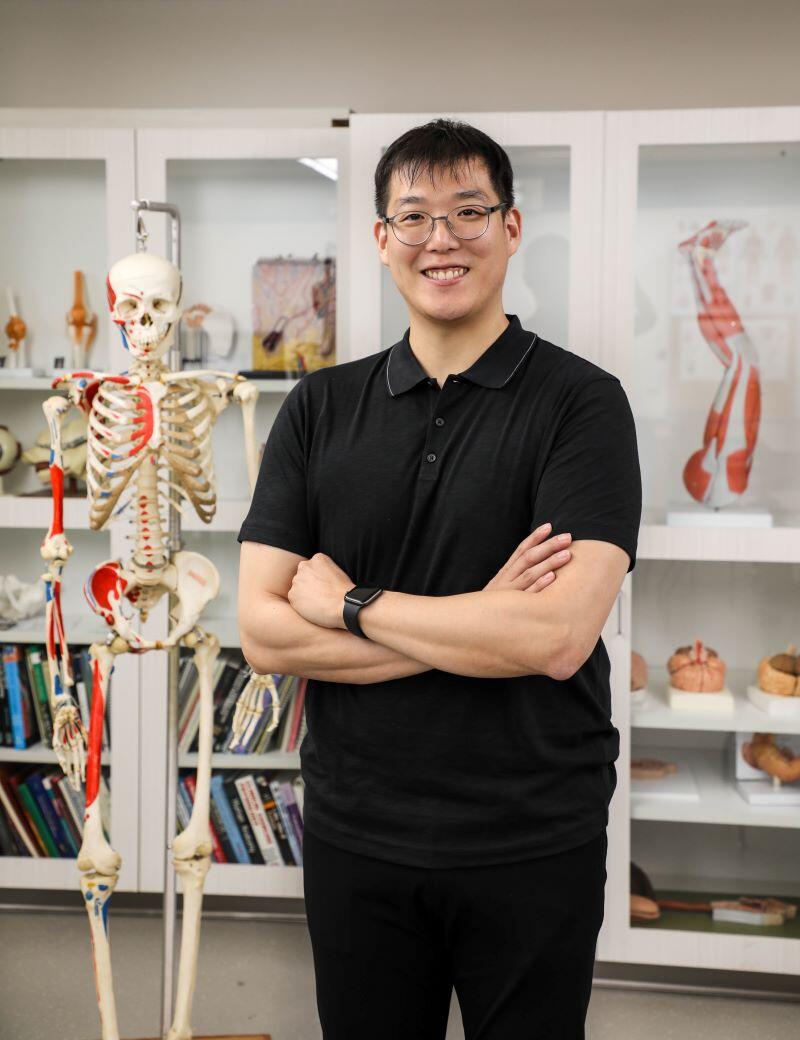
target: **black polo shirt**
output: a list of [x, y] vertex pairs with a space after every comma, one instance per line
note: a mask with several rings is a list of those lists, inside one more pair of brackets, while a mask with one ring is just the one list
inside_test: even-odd
[[[289, 391], [269, 432], [253, 500], [237, 539], [264, 542], [305, 556], [325, 552], [357, 583], [423, 596], [448, 596], [482, 589], [533, 527], [550, 520], [554, 534], [570, 530], [574, 539], [600, 539], [622, 546], [634, 567], [641, 508], [641, 487], [634, 419], [620, 380], [591, 362], [522, 328], [516, 315], [507, 315], [510, 324], [467, 370], [447, 377], [441, 389], [425, 372], [411, 348], [408, 329], [399, 343], [367, 357], [308, 373]], [[508, 678], [469, 677], [437, 669], [370, 685], [308, 680], [306, 702], [308, 730], [299, 752], [306, 788], [305, 825], [320, 838], [349, 850], [419, 867], [446, 867], [498, 863], [557, 852], [588, 841], [606, 827], [620, 737], [610, 718], [609, 659], [601, 638], [575, 676], [561, 682], [540, 674]]]

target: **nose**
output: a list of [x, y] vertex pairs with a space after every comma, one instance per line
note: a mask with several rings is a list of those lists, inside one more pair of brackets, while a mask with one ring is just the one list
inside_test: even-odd
[[446, 219], [443, 215], [434, 219], [434, 225], [433, 230], [427, 244], [443, 245], [447, 245], [454, 241], [457, 244], [459, 240], [453, 234], [448, 227]]

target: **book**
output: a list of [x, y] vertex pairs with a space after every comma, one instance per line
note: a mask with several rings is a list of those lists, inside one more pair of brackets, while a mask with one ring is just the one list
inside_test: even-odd
[[67, 858], [72, 854], [70, 845], [66, 842], [58, 816], [44, 787], [41, 774], [37, 771], [33, 771], [26, 777], [24, 784], [31, 792], [41, 813], [44, 824], [58, 851], [58, 857]]
[[9, 779], [15, 790], [17, 797], [37, 841], [45, 856], [53, 858], [59, 858], [58, 849], [41, 814], [40, 810], [31, 792], [23, 781], [21, 774], [13, 774]]
[[212, 777], [211, 784], [212, 797], [216, 802], [217, 807], [225, 826], [226, 831], [234, 853], [235, 861], [239, 863], [249, 863], [250, 859], [242, 837], [238, 829], [231, 807], [224, 789], [224, 778], [218, 774]]
[[228, 752], [231, 736], [232, 726], [236, 705], [241, 694], [249, 679], [250, 671], [249, 665], [242, 659], [239, 665], [239, 670], [230, 688], [219, 709], [219, 713], [215, 714], [213, 750], [220, 752]]
[[2, 662], [1, 646], [0, 649], [0, 745], [9, 747], [13, 746], [13, 735], [11, 725], [10, 711], [6, 686], [5, 672]]
[[281, 815], [269, 785], [269, 779], [264, 773], [260, 773], [255, 776], [255, 781], [260, 804], [269, 822], [275, 837], [280, 853], [283, 865], [295, 865], [291, 848]]
[[67, 851], [66, 855], [76, 857], [81, 843], [80, 834], [76, 837], [72, 829], [68, 811], [61, 801], [60, 793], [54, 783], [59, 773], [44, 773], [40, 778], [46, 796], [50, 801], [52, 809], [55, 814]]
[[14, 835], [14, 830], [11, 822], [7, 818], [0, 806], [0, 853], [4, 856], [16, 856], [20, 854]]
[[16, 791], [10, 780], [10, 776], [6, 770], [0, 768], [0, 804], [13, 829], [18, 846], [24, 847], [28, 855], [34, 858], [42, 857], [42, 847], [36, 839], [29, 822], [18, 801]]
[[222, 818], [215, 800], [212, 786], [210, 801], [210, 820], [213, 824], [216, 833], [226, 858], [226, 862], [233, 863], [238, 862], [227, 832], [225, 824]]
[[238, 826], [252, 863], [261, 864], [265, 862], [255, 837], [235, 782], [236, 774], [225, 777], [224, 787]]
[[297, 847], [295, 851], [295, 855], [298, 865], [302, 866], [303, 826], [303, 819], [296, 801], [291, 775], [282, 775], [279, 779], [281, 793], [295, 834]]
[[[212, 819], [209, 811], [209, 829], [211, 837], [212, 847], [212, 856], [215, 862], [223, 863], [227, 862], [227, 857], [222, 847]], [[185, 789], [191, 805], [193, 809], [196, 789], [196, 774], [188, 774], [181, 778], [181, 782]]]
[[34, 707], [36, 711], [41, 740], [48, 746], [52, 746], [53, 727], [48, 688], [45, 678], [45, 668], [43, 657], [45, 652], [43, 647], [31, 645], [26, 649], [34, 694]]
[[2, 651], [2, 660], [10, 711], [12, 731], [12, 746], [17, 749], [24, 749], [34, 742], [31, 738], [30, 726], [26, 723], [26, 715], [23, 702], [25, 695], [21, 680], [20, 660], [21, 656], [20, 647], [13, 644], [4, 644]]
[[301, 845], [294, 827], [294, 823], [289, 811], [285, 793], [280, 779], [276, 776], [269, 780], [269, 786], [280, 814], [291, 851], [292, 858], [297, 866], [302, 865], [302, 854]]
[[235, 778], [235, 783], [265, 864], [270, 865], [283, 865], [285, 861], [282, 855], [275, 835], [260, 799], [258, 790], [253, 775], [248, 773]]

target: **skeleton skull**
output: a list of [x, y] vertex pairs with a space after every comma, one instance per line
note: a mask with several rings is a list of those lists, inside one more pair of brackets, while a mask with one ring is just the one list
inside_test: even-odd
[[113, 321], [121, 327], [126, 346], [136, 358], [143, 360], [161, 357], [170, 346], [173, 339], [175, 326], [181, 315], [180, 303], [182, 292], [182, 280], [180, 270], [168, 260], [146, 253], [135, 253], [114, 263], [108, 275], [107, 282], [108, 301]]

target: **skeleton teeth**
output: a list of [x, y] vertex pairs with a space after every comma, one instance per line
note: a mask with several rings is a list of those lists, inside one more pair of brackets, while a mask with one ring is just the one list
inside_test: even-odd
[[466, 273], [467, 269], [463, 267], [444, 269], [430, 269], [424, 272], [425, 276], [437, 280], [448, 280]]

